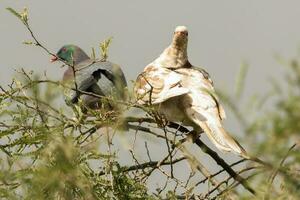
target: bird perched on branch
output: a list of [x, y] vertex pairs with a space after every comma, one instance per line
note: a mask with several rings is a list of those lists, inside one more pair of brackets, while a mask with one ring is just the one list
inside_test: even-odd
[[203, 130], [215, 146], [220, 150], [235, 153], [245, 158], [249, 158], [246, 152], [243, 148], [223, 127], [222, 122], [225, 118], [225, 112], [218, 99], [214, 89], [212, 80], [207, 72], [201, 68], [191, 65], [188, 59], [187, 53], [188, 35], [188, 31], [186, 27], [182, 26], [178, 26], [175, 30], [171, 45], [165, 49], [161, 55], [151, 63], [146, 66], [144, 70], [137, 78], [134, 90], [139, 104], [146, 105], [152, 105], [156, 107], [159, 113], [163, 115], [168, 121], [181, 122], [185, 125], [194, 127], [194, 131], [199, 133]]
[[70, 84], [73, 89], [70, 93], [67, 102], [69, 103], [76, 104], [79, 100], [79, 98], [82, 99], [83, 105], [89, 108], [93, 109], [97, 109], [103, 106], [103, 101], [106, 101], [110, 108], [112, 108], [111, 101], [112, 100], [108, 99], [100, 98], [103, 97], [114, 98], [118, 100], [124, 100], [126, 97], [126, 89], [127, 85], [125, 77], [120, 67], [117, 65], [107, 61], [103, 61], [99, 60], [91, 59], [82, 49], [75, 45], [64, 45], [57, 53], [54, 57], [51, 58], [51, 62], [58, 60], [64, 61], [68, 66], [68, 68], [65, 72], [63, 76], [63, 82]]

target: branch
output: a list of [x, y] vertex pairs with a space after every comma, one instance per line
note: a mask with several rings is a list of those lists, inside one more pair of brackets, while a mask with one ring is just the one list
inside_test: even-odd
[[[213, 174], [209, 177], [207, 177], [200, 181], [194, 186], [196, 186], [202, 183], [203, 183], [208, 179], [212, 177], [214, 177], [220, 174], [225, 171], [226, 171], [224, 168], [223, 169]], [[236, 162], [231, 164], [230, 167], [232, 167], [241, 163], [245, 161], [246, 161], [246, 159], [242, 159]]]
[[219, 157], [217, 153], [211, 149], [206, 145], [198, 138], [195, 142], [202, 150], [204, 152], [210, 155], [216, 162], [219, 165], [232, 177], [238, 182], [246, 189], [251, 193], [254, 195], [256, 194], [255, 190], [251, 188], [246, 180], [238, 174], [220, 157]]
[[[234, 177], [231, 176], [229, 177], [223, 181], [216, 187], [209, 191], [208, 191], [204, 197], [205, 199], [209, 197], [210, 193], [211, 194], [219, 187], [223, 184], [228, 183], [228, 181], [232, 178]], [[258, 168], [256, 167], [249, 167], [244, 169], [243, 169], [237, 172], [238, 176], [239, 175], [247, 171], [248, 171]], [[218, 196], [230, 190], [229, 188], [226, 188], [226, 189], [219, 193]], [[232, 188], [237, 186], [240, 183], [234, 184], [233, 182], [234, 186], [230, 189], [232, 189]]]
[[290, 147], [286, 154], [282, 159], [278, 167], [274, 172], [269, 179], [269, 187], [270, 187], [279, 171], [285, 161], [289, 154], [297, 144], [296, 143]]
[[[171, 164], [172, 163], [169, 161], [162, 161], [164, 162], [158, 161], [152, 161], [144, 163], [137, 165], [135, 165], [127, 167], [123, 167], [124, 169], [120, 171], [125, 172], [133, 171], [137, 170], [149, 168], [151, 167], [162, 166]], [[179, 157], [181, 158], [174, 159], [172, 162], [174, 164], [186, 159], [185, 157]], [[98, 175], [100, 176], [105, 174], [104, 170], [103, 172], [102, 170]]]
[[[194, 141], [203, 151], [204, 152], [211, 156], [210, 157], [214, 159], [218, 165], [219, 165], [231, 176], [237, 181], [241, 184], [243, 185], [243, 187], [253, 194], [255, 195], [256, 193], [249, 185], [245, 179], [240, 176], [220, 157], [219, 157], [217, 153], [211, 149], [206, 145], [198, 138]], [[189, 133], [187, 132], [191, 132], [188, 129], [175, 123], [170, 123], [168, 126], [172, 128], [175, 128], [182, 132]]]

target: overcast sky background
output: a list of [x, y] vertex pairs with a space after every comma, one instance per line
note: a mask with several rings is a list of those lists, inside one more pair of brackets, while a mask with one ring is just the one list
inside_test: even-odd
[[[1, 62], [0, 85], [7, 85], [11, 80], [15, 69], [23, 68], [40, 73], [47, 72], [49, 78], [56, 80], [60, 79], [65, 69], [59, 68], [60, 64], [50, 64], [48, 55], [39, 48], [23, 45], [23, 40], [31, 40], [29, 33], [18, 19], [4, 8], [12, 7], [20, 11], [25, 5], [29, 10], [29, 21], [34, 32], [46, 47], [55, 53], [62, 45], [72, 43], [80, 46], [90, 55], [91, 47], [95, 47], [104, 39], [113, 36], [113, 42], [109, 50], [109, 60], [121, 65], [128, 80], [134, 80], [144, 67], [160, 54], [166, 46], [170, 43], [174, 29], [178, 25], [186, 25], [189, 30], [189, 45], [188, 50], [189, 58], [192, 64], [204, 67], [210, 74], [217, 88], [229, 90], [233, 90], [236, 75], [242, 62], [246, 61], [250, 66], [246, 82], [245, 99], [254, 93], [265, 93], [270, 87], [268, 80], [271, 76], [280, 80], [282, 71], [274, 57], [274, 53], [289, 57], [296, 55], [300, 40], [300, 0], [283, 1], [279, 0], [251, 0], [246, 1], [236, 0], [225, 1], [209, 0], [186, 1], [172, 0], [162, 0], [143, 1], [139, 0], [121, 1], [112, 0], [108, 1], [93, 0], [89, 1], [62, 0], [40, 1], [24, 1], [0, 0], [0, 48]], [[228, 130], [238, 130], [235, 120], [230, 113], [225, 123]]]

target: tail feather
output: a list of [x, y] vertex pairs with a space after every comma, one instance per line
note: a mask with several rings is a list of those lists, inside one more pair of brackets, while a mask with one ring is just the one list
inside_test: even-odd
[[224, 128], [215, 123], [210, 123], [206, 121], [201, 121], [203, 122], [199, 122], [200, 127], [204, 130], [208, 137], [219, 150], [236, 153], [237, 154], [247, 159], [251, 158], [247, 155], [247, 153], [241, 145], [231, 136], [224, 130]]

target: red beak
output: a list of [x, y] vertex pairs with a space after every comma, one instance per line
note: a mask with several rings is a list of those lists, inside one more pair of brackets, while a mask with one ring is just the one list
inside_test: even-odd
[[51, 63], [57, 61], [58, 59], [58, 57], [56, 56], [52, 56], [50, 59], [50, 61]]

